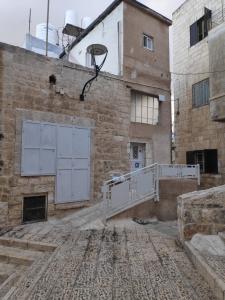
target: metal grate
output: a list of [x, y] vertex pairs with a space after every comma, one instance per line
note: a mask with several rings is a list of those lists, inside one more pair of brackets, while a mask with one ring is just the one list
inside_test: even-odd
[[23, 204], [23, 223], [36, 222], [45, 221], [47, 217], [46, 204], [46, 196], [31, 196], [29, 197], [24, 197]]

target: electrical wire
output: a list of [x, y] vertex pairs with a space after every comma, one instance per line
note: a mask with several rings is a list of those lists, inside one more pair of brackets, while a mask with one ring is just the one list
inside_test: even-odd
[[206, 72], [190, 73], [182, 73], [170, 72], [171, 75], [184, 76], [188, 76], [203, 75], [209, 74], [224, 73], [225, 71], [225, 70], [222, 70], [218, 71], [210, 71]]

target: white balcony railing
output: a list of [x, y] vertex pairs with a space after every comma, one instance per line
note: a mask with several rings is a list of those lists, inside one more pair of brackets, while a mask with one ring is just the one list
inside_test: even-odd
[[159, 171], [159, 179], [168, 178], [181, 178], [185, 179], [196, 178], [198, 181], [199, 186], [200, 184], [200, 169], [199, 165], [169, 165], [163, 164], [165, 165], [158, 165]]

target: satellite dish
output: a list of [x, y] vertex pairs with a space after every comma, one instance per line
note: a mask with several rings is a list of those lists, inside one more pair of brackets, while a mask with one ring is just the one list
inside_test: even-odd
[[98, 56], [106, 54], [108, 51], [107, 47], [103, 45], [99, 44], [93, 44], [89, 46], [88, 45], [87, 52], [88, 53], [94, 56]]

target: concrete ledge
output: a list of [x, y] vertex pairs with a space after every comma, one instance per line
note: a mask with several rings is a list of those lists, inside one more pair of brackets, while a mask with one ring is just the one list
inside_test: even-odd
[[10, 247], [16, 247], [21, 249], [34, 250], [44, 252], [53, 252], [57, 247], [57, 245], [48, 243], [34, 242], [33, 242], [26, 240], [15, 239], [7, 238], [0, 238], [0, 245]]
[[205, 280], [209, 285], [213, 291], [216, 298], [216, 299], [221, 300], [225, 300], [225, 282], [220, 278], [219, 277], [204, 260], [197, 250], [189, 243], [191, 242], [185, 242], [184, 244], [184, 248], [188, 256], [200, 274]]
[[182, 195], [178, 197], [178, 223], [180, 240], [183, 242], [191, 239], [196, 233], [200, 233], [204, 234], [209, 235], [215, 234], [216, 235], [220, 232], [225, 231], [225, 185], [209, 189], [190, 193]]
[[66, 210], [75, 209], [86, 208], [92, 206], [92, 204], [90, 204], [90, 201], [86, 201], [84, 202], [69, 203], [63, 204], [55, 204], [55, 209], [58, 210]]

